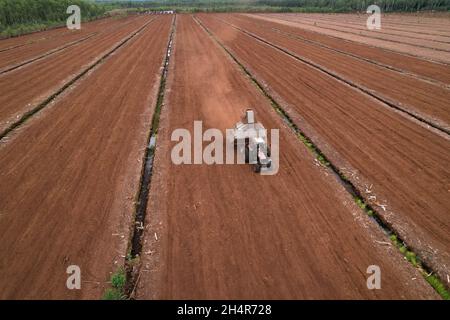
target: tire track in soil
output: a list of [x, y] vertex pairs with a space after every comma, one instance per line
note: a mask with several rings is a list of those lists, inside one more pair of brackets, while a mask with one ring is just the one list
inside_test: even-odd
[[[340, 29], [327, 26], [307, 23], [303, 23], [305, 22], [298, 20], [294, 22], [304, 25], [312, 26], [314, 27], [341, 33], [346, 34], [351, 34], [365, 37], [369, 39], [374, 39], [389, 42], [407, 45], [415, 47], [433, 50], [441, 52], [450, 52], [450, 47], [447, 42], [439, 44], [440, 43], [428, 43], [434, 41], [423, 39], [419, 44], [419, 41], [404, 41], [387, 36], [383, 37], [384, 34], [380, 34], [375, 32], [371, 32], [366, 29], [364, 33], [360, 32], [345, 30], [341, 29], [349, 29], [344, 27]], [[404, 37], [398, 36], [398, 38], [408, 38]]]
[[18, 49], [2, 53], [0, 53], [0, 74], [9, 71], [16, 69], [19, 67], [61, 51], [74, 45], [82, 42], [87, 39], [100, 33], [104, 33], [121, 25], [125, 25], [135, 19], [135, 17], [131, 16], [116, 22], [113, 20], [108, 24], [104, 21], [100, 23], [87, 26], [83, 26], [81, 30], [74, 30], [55, 37], [36, 42]]
[[[403, 30], [398, 31], [400, 32], [394, 33], [386, 32], [387, 29], [383, 23], [381, 30], [375, 30], [376, 34], [391, 36], [407, 38], [409, 39], [422, 40], [439, 43], [446, 44], [450, 44], [450, 37], [446, 36], [432, 35], [432, 37], [426, 37], [420, 36], [418, 37], [416, 32], [410, 32]], [[355, 26], [349, 27], [347, 23], [339, 23], [335, 21], [329, 21], [329, 20], [306, 18], [308, 22], [313, 24], [315, 22], [320, 21], [320, 23], [329, 26], [335, 26], [340, 27], [344, 29], [349, 29], [355, 31], [362, 31], [365, 33], [357, 33], [360, 35], [365, 35], [368, 31], [366, 24], [356, 24]], [[302, 21], [305, 21], [305, 18], [302, 18]], [[334, 30], [340, 31], [338, 28]], [[368, 36], [370, 37], [370, 32]]]

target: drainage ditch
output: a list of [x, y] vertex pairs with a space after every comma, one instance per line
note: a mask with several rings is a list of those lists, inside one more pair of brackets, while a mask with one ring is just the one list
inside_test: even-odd
[[145, 225], [145, 221], [151, 181], [153, 170], [153, 164], [157, 139], [160, 115], [163, 107], [166, 83], [170, 58], [172, 49], [173, 37], [175, 31], [176, 15], [172, 23], [172, 27], [167, 47], [160, 83], [155, 111], [153, 115], [150, 131], [144, 158], [141, 180], [137, 201], [135, 208], [134, 221], [134, 228], [132, 232], [131, 240], [126, 261], [126, 275], [125, 296], [130, 299], [133, 299], [139, 276], [139, 259], [142, 249], [142, 241]]

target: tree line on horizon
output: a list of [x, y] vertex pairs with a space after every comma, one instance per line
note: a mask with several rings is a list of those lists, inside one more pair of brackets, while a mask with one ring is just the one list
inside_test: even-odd
[[133, 1], [127, 0], [0, 0], [0, 37], [8, 37], [48, 28], [54, 26], [62, 25], [68, 17], [66, 10], [69, 5], [78, 5], [81, 9], [83, 21], [88, 21], [104, 15], [109, 9], [118, 8], [132, 9], [136, 11], [151, 10], [163, 10], [174, 9], [181, 12], [234, 12], [238, 11], [251, 12], [341, 12], [364, 11], [371, 4], [378, 4], [383, 12], [400, 11], [441, 10], [450, 10], [450, 0], [154, 0], [150, 1], [144, 0]]
[[260, 8], [265, 11], [270, 11], [270, 7], [275, 11], [283, 11], [281, 10], [290, 11], [348, 12], [355, 11], [365, 11], [369, 5], [374, 4], [378, 5], [383, 12], [402, 11], [408, 12], [426, 10], [437, 10], [441, 11], [450, 10], [450, 0], [150, 0], [95, 0], [99, 3], [108, 3], [127, 8], [167, 8], [171, 6], [175, 8], [192, 8], [207, 9], [212, 10], [222, 8], [230, 8], [230, 11], [236, 11], [233, 9], [240, 9], [245, 11], [245, 8], [252, 8], [256, 9]]
[[292, 7], [324, 7], [332, 9], [345, 9], [349, 11], [365, 11], [367, 7], [373, 4], [378, 5], [383, 12], [398, 11], [403, 11], [407, 12], [409, 11], [432, 10], [450, 10], [450, 0], [255, 0], [260, 4], [277, 6]]

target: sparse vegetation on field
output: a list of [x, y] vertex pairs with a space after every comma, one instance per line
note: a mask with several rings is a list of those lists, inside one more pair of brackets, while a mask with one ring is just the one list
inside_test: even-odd
[[125, 291], [126, 280], [126, 276], [125, 272], [123, 268], [119, 268], [116, 272], [112, 274], [111, 279], [111, 284], [112, 288], [108, 288], [105, 292], [103, 296], [103, 300], [124, 300], [126, 297], [124, 290]]

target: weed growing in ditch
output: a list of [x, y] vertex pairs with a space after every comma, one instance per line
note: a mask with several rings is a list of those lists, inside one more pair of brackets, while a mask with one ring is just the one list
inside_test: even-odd
[[126, 297], [125, 292], [126, 276], [125, 272], [123, 268], [119, 268], [116, 272], [112, 274], [111, 279], [111, 284], [112, 288], [108, 288], [105, 292], [102, 298], [104, 300], [124, 300]]
[[426, 281], [439, 293], [444, 300], [450, 300], [450, 294], [446, 289], [443, 283], [434, 275], [430, 275], [425, 277]]
[[390, 239], [394, 246], [399, 249], [399, 250], [410, 263], [419, 270], [422, 275], [425, 279], [438, 293], [445, 300], [450, 300], [450, 294], [443, 284], [439, 279], [439, 278], [434, 275], [427, 273], [422, 264], [422, 263], [415, 253], [409, 250], [402, 241], [400, 241], [396, 235], [390, 235]]

